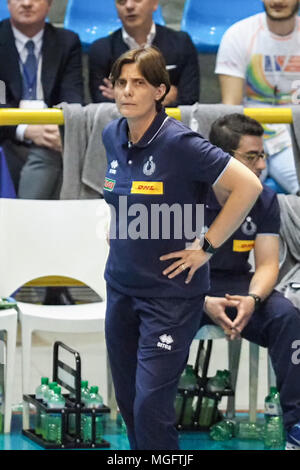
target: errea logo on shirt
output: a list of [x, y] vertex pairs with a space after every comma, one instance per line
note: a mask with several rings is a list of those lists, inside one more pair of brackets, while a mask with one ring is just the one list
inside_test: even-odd
[[157, 343], [157, 347], [168, 350], [170, 350], [173, 348], [170, 346], [174, 341], [171, 335], [168, 335], [164, 334], [159, 337], [160, 341]]
[[117, 160], [113, 160], [110, 164], [111, 168], [109, 169], [109, 173], [116, 174], [116, 171], [118, 170], [116, 170], [118, 166], [118, 162]]

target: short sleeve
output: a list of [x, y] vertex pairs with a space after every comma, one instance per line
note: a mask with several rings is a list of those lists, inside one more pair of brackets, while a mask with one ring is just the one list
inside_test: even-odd
[[247, 66], [247, 56], [246, 41], [241, 39], [245, 33], [244, 31], [242, 35], [240, 31], [242, 22], [238, 22], [232, 26], [224, 33], [217, 53], [215, 73], [238, 77], [241, 78], [245, 78]]
[[198, 134], [194, 133], [182, 135], [179, 148], [181, 148], [185, 163], [188, 178], [192, 181], [202, 182], [211, 185], [215, 184], [222, 174], [226, 169], [231, 157], [230, 155], [219, 148], [213, 145], [207, 140], [203, 138]]
[[272, 196], [267, 198], [262, 192], [262, 198], [267, 200], [264, 205], [260, 220], [260, 224], [257, 231], [257, 235], [262, 234], [279, 234], [280, 226], [280, 210], [278, 201], [276, 193], [272, 194]]

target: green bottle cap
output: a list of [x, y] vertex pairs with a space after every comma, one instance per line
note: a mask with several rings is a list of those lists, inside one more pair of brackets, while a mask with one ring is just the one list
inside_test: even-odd
[[81, 383], [81, 388], [87, 388], [88, 386], [88, 381], [86, 380], [82, 380]]
[[41, 384], [43, 385], [47, 385], [49, 381], [48, 377], [42, 377], [41, 380]]
[[270, 392], [271, 394], [275, 394], [279, 392], [278, 391], [276, 387], [275, 386], [271, 386], [270, 388]]
[[49, 388], [52, 389], [54, 389], [55, 386], [57, 386], [57, 382], [52, 382], [49, 384]]
[[94, 393], [97, 394], [99, 389], [99, 387], [97, 386], [91, 386], [90, 389], [90, 393]]
[[59, 386], [55, 386], [54, 389], [55, 394], [60, 395], [61, 393], [61, 387]]

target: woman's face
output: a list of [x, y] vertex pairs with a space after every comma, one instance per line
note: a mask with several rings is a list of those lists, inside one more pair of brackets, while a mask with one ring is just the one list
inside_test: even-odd
[[119, 78], [116, 80], [114, 88], [115, 100], [120, 113], [126, 118], [131, 119], [142, 119], [155, 114], [156, 112], [156, 101], [162, 97], [165, 91], [165, 85], [162, 84], [158, 87], [152, 86], [143, 76], [135, 63], [123, 65]]

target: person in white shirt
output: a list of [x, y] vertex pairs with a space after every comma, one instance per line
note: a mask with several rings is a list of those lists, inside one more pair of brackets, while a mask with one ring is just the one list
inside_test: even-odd
[[[300, 77], [300, 20], [298, 16], [299, 0], [263, 0], [265, 11], [247, 18], [236, 23], [227, 30], [222, 38], [217, 57], [215, 73], [219, 75], [223, 103], [234, 105], [243, 104], [248, 107], [263, 106], [288, 106], [299, 103], [294, 101], [297, 90], [297, 81]], [[268, 155], [268, 173], [286, 192], [296, 194], [299, 190], [299, 183], [297, 178], [289, 131], [289, 127], [285, 125], [265, 125], [265, 148]]]

